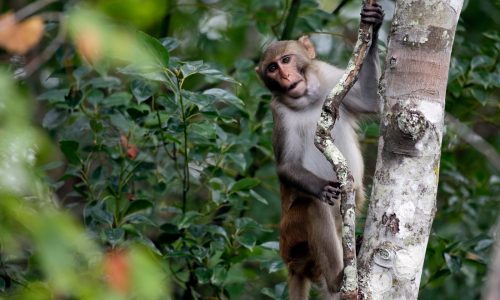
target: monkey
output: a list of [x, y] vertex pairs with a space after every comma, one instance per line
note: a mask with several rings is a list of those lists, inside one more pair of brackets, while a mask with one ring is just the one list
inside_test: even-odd
[[[317, 123], [326, 97], [345, 71], [316, 58], [316, 51], [308, 36], [302, 36], [298, 40], [278, 41], [271, 43], [264, 52], [256, 68], [256, 72], [273, 96], [271, 103], [273, 122], [272, 142], [280, 185], [281, 203], [280, 238], [280, 254], [289, 271], [288, 282], [290, 300], [299, 300], [308, 299], [310, 284], [315, 283], [320, 285], [324, 299], [333, 299], [338, 297], [343, 273], [343, 256], [340, 231], [341, 221], [339, 205], [334, 205], [339, 199], [341, 189], [331, 165], [313, 143]], [[373, 24], [373, 41], [359, 75], [358, 81], [345, 97], [340, 108], [339, 118], [332, 131], [334, 142], [346, 159], [354, 178], [357, 208], [361, 206], [365, 198], [362, 181], [364, 170], [364, 164], [356, 131], [358, 127], [357, 122], [361, 114], [378, 112], [377, 90], [380, 71], [378, 49], [376, 43], [384, 15], [382, 7], [378, 4], [364, 6], [361, 15], [362, 22]]]

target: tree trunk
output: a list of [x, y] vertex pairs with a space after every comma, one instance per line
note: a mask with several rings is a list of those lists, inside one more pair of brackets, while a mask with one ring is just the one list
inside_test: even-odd
[[361, 299], [417, 299], [425, 252], [436, 207], [436, 202], [446, 89], [451, 52], [455, 31], [463, 0], [396, 0], [396, 8], [389, 38], [385, 72], [380, 84], [380, 91], [383, 107], [381, 118], [381, 134], [372, 193], [365, 227], [363, 244], [358, 259]]

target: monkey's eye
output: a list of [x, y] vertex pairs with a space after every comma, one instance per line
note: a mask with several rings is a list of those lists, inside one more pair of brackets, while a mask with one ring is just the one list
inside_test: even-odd
[[274, 73], [278, 68], [278, 67], [276, 63], [274, 63], [270, 64], [267, 68], [267, 71], [270, 73]]
[[286, 56], [284, 57], [283, 57], [281, 61], [282, 61], [282, 63], [286, 64], [290, 62], [291, 59], [290, 56]]

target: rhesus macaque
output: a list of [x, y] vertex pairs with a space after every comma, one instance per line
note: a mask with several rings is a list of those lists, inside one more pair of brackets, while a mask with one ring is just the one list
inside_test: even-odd
[[[264, 53], [256, 70], [267, 87], [274, 94], [271, 106], [274, 120], [273, 143], [281, 192], [282, 215], [280, 225], [280, 253], [289, 270], [289, 294], [291, 300], [308, 298], [310, 282], [319, 283], [327, 300], [338, 296], [342, 278], [343, 264], [340, 229], [340, 204], [333, 205], [339, 198], [340, 188], [331, 165], [314, 145], [314, 136], [323, 104], [328, 94], [343, 74], [343, 70], [315, 58], [315, 48], [307, 36], [303, 36], [297, 41], [280, 41], [270, 44]], [[356, 201], [358, 207], [362, 206], [364, 200], [363, 179], [364, 165], [356, 133], [358, 116], [362, 113], [374, 113], [378, 111], [377, 89], [380, 70], [377, 46], [377, 34], [383, 20], [384, 12], [379, 4], [363, 7], [361, 21], [374, 25], [373, 42], [362, 68], [358, 81], [347, 95], [341, 106], [340, 116], [332, 132], [336, 145], [346, 158], [355, 181]]]

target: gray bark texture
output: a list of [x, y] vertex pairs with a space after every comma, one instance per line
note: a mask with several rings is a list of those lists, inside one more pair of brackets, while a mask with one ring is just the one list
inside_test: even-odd
[[364, 234], [364, 239], [358, 259], [359, 299], [417, 299], [427, 243], [436, 209], [436, 199], [443, 128], [446, 89], [452, 45], [463, 0], [397, 0], [394, 17], [390, 33], [384, 74], [380, 84], [380, 92], [382, 104], [381, 125], [377, 163]]

